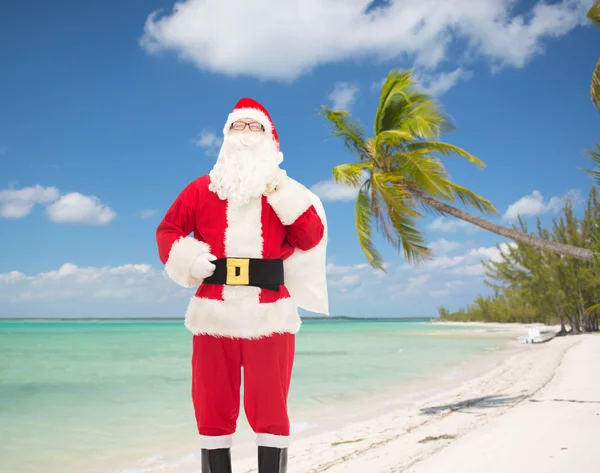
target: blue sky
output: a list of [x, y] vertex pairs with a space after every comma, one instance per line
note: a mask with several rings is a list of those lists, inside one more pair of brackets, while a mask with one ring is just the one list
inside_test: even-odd
[[321, 0], [293, 6], [277, 1], [241, 2], [218, 0], [187, 1], [174, 13], [172, 1], [144, 0], [90, 2], [33, 0], [0, 6], [0, 246], [0, 317], [182, 316], [192, 291], [179, 288], [164, 276], [155, 245], [155, 228], [169, 205], [186, 184], [212, 168], [227, 115], [240, 97], [249, 96], [261, 101], [270, 112], [279, 133], [287, 172], [322, 196], [330, 225], [329, 259], [330, 306], [332, 315], [367, 316], [434, 316], [442, 303], [453, 310], [470, 302], [479, 293], [486, 294], [480, 260], [497, 257], [495, 245], [505, 240], [459, 222], [428, 217], [419, 222], [437, 256], [428, 266], [412, 267], [378, 238], [390, 270], [383, 276], [366, 267], [354, 231], [352, 193], [331, 183], [331, 168], [354, 159], [341, 142], [330, 138], [326, 122], [317, 114], [322, 104], [346, 107], [370, 131], [381, 82], [391, 68], [414, 68], [420, 84], [436, 96], [459, 129], [444, 139], [475, 154], [488, 165], [482, 171], [454, 157], [446, 162], [454, 181], [490, 199], [501, 214], [493, 220], [509, 225], [518, 212], [533, 224], [538, 215], [548, 224], [568, 194], [574, 197], [579, 211], [593, 181], [580, 169], [589, 165], [581, 151], [599, 139], [600, 117], [589, 100], [589, 81], [599, 53], [600, 31], [589, 26], [584, 16], [591, 0], [553, 2], [493, 0], [446, 2], [442, 0], [370, 2]]

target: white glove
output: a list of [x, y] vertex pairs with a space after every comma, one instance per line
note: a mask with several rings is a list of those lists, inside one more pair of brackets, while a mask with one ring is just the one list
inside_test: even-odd
[[264, 195], [268, 195], [272, 194], [276, 192], [278, 187], [281, 183], [281, 182], [287, 178], [287, 174], [286, 171], [278, 168], [276, 173], [274, 173], [273, 177], [267, 182], [265, 190]]
[[190, 272], [193, 277], [197, 279], [202, 280], [209, 277], [214, 273], [215, 269], [215, 265], [211, 261], [217, 260], [217, 257], [209, 253], [203, 253], [197, 256], [191, 267]]

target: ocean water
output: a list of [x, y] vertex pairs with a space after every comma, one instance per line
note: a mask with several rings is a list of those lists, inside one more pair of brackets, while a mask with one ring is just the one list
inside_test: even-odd
[[[124, 320], [78, 321], [0, 321], [0, 471], [8, 473], [113, 473], [138, 473], [169, 470], [164, 464], [187, 453], [194, 456], [196, 431], [190, 396], [191, 335], [179, 321]], [[463, 328], [431, 325], [421, 321], [353, 321], [343, 320], [315, 321], [305, 320], [297, 339], [297, 351], [289, 403], [294, 431], [309, 427], [310, 412], [380, 393], [400, 385], [441, 375], [469, 357], [508, 347], [512, 341], [504, 335], [476, 337]], [[240, 415], [240, 425], [244, 425], [243, 408]]]

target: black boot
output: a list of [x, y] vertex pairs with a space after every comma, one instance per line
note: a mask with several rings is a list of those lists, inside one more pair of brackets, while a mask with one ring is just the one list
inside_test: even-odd
[[202, 473], [232, 473], [230, 449], [228, 448], [222, 448], [220, 449], [214, 449], [210, 450], [206, 449], [202, 449], [201, 454], [201, 469]]
[[287, 448], [276, 448], [274, 447], [258, 446], [258, 473], [287, 473], [287, 463], [288, 455]]

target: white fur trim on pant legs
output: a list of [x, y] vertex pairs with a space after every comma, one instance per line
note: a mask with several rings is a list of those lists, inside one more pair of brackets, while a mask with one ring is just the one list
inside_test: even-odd
[[193, 277], [190, 272], [191, 267], [197, 256], [201, 254], [210, 252], [210, 246], [204, 242], [202, 242], [191, 237], [181, 237], [173, 243], [169, 255], [167, 262], [165, 264], [165, 269], [169, 277], [178, 284], [184, 287], [194, 287], [199, 285], [201, 281]]
[[260, 110], [255, 108], [243, 108], [241, 109], [236, 109], [235, 111], [228, 115], [228, 119], [225, 126], [223, 132], [225, 136], [228, 133], [232, 123], [243, 118], [249, 118], [254, 120], [262, 124], [265, 129], [265, 133], [272, 135], [272, 126], [270, 121], [267, 115]]
[[263, 433], [259, 433], [256, 438], [256, 442], [257, 446], [271, 447], [278, 448], [288, 448], [290, 441], [290, 437]]
[[288, 177], [286, 175], [278, 185], [276, 190], [268, 196], [267, 200], [283, 224], [287, 226], [295, 222], [312, 204], [312, 199], [308, 190], [301, 184]]
[[202, 449], [212, 450], [226, 448], [231, 448], [233, 444], [233, 435], [212, 436], [200, 435], [199, 444]]

